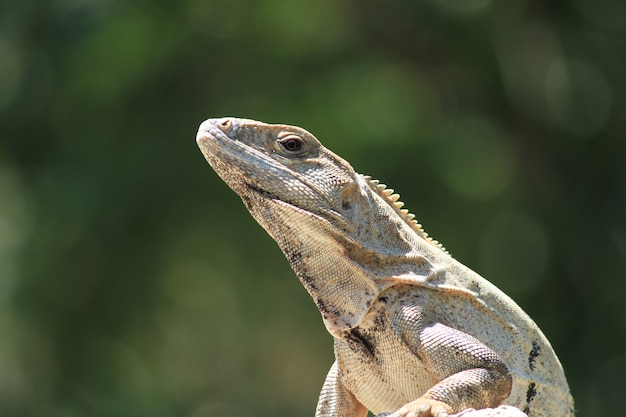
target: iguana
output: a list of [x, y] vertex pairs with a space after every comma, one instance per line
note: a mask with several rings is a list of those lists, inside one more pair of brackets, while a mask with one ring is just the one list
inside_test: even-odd
[[200, 125], [196, 140], [207, 161], [222, 179], [240, 196], [250, 213], [275, 240], [320, 311], [325, 326], [334, 339], [335, 360], [323, 385], [316, 410], [316, 417], [365, 417], [369, 411], [379, 416], [404, 417], [493, 416], [569, 417], [574, 415], [573, 402], [562, 367], [549, 342], [537, 326], [515, 302], [489, 282], [450, 256], [439, 243], [431, 239], [398, 200], [399, 196], [379, 182], [355, 172], [350, 164], [324, 147], [314, 136], [302, 128], [235, 118], [208, 119]]

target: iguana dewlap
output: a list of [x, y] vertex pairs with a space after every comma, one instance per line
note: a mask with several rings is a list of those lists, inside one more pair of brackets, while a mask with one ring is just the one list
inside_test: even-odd
[[239, 195], [252, 215], [276, 241], [319, 309], [326, 327], [334, 339], [335, 360], [324, 383], [317, 407], [316, 417], [365, 417], [368, 412], [396, 417], [445, 416], [476, 408], [472, 416], [513, 416], [521, 414], [516, 408], [533, 417], [573, 417], [573, 402], [562, 367], [550, 344], [537, 326], [515, 302], [489, 282], [451, 257], [443, 248], [427, 236], [391, 190], [365, 176], [356, 173], [348, 163], [322, 146], [314, 136], [301, 128], [285, 125], [272, 125], [245, 119], [221, 118], [208, 120], [200, 125], [197, 142], [208, 162], [223, 180]]

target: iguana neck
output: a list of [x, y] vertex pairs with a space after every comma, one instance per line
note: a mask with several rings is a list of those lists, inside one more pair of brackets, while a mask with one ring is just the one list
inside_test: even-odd
[[[442, 255], [448, 257], [440, 249], [425, 240], [408, 224], [360, 177], [357, 182], [363, 198], [359, 215], [366, 211], [370, 217], [356, 227], [349, 227], [345, 221], [335, 221], [307, 211], [278, 199], [253, 193], [243, 200], [253, 216], [276, 241], [299, 278], [313, 299], [321, 313], [328, 331], [336, 337], [340, 337], [345, 331], [358, 326], [379, 294], [394, 283], [389, 277], [404, 275], [419, 275], [425, 279], [435, 271]], [[363, 204], [371, 205], [371, 210], [364, 210]]]

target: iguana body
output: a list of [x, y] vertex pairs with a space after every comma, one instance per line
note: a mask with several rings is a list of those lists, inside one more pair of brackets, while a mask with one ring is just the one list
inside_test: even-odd
[[252, 215], [277, 242], [320, 311], [327, 329], [334, 338], [335, 360], [323, 386], [316, 412], [317, 417], [365, 417], [368, 411], [393, 417], [444, 416], [468, 409], [498, 409], [475, 412], [482, 416], [513, 416], [520, 412], [505, 405], [513, 406], [532, 417], [573, 417], [573, 403], [561, 365], [548, 341], [533, 321], [507, 296], [486, 280], [457, 261], [427, 236], [390, 190], [367, 177], [357, 174], [348, 163], [325, 148], [308, 132], [298, 127], [266, 124], [246, 119], [223, 118], [206, 120], [200, 127], [197, 141], [205, 157], [218, 174], [241, 198]]

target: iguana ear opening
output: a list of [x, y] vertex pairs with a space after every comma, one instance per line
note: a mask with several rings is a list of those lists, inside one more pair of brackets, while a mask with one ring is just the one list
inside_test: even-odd
[[344, 188], [339, 195], [339, 209], [343, 214], [350, 217], [355, 210], [355, 206], [357, 203], [357, 198], [359, 197], [360, 193], [359, 185], [356, 183], [348, 183]]
[[[337, 210], [343, 222], [348, 225], [350, 230], [353, 234], [352, 237], [357, 238], [357, 235], [369, 234], [373, 229], [377, 227], [379, 212], [376, 207], [372, 207], [372, 200], [367, 196], [371, 191], [366, 184], [360, 182], [357, 176], [356, 181], [345, 185], [338, 196], [338, 206]], [[359, 239], [366, 239], [368, 238], [360, 235]]]

